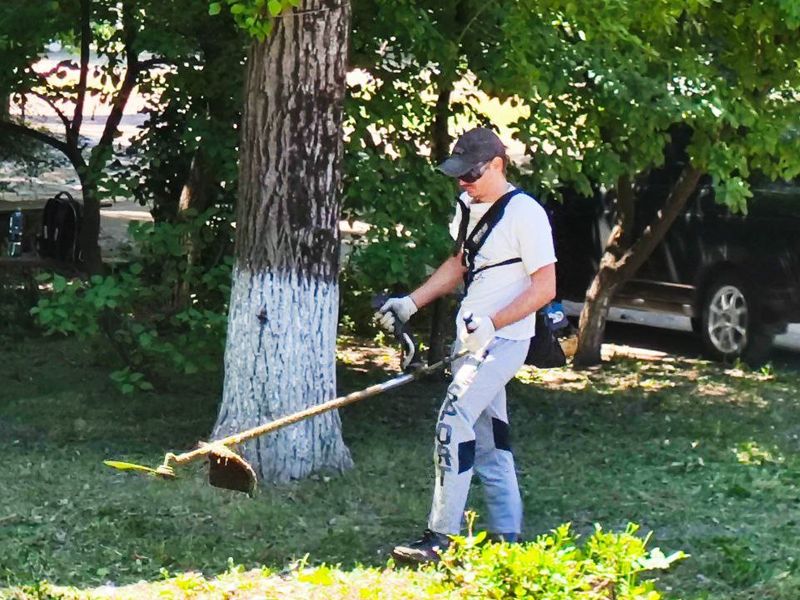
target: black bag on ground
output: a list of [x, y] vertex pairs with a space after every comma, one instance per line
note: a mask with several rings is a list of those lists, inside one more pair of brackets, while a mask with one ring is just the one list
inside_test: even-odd
[[566, 365], [566, 357], [560, 344], [550, 328], [549, 319], [545, 310], [541, 309], [536, 314], [535, 334], [531, 341], [527, 356], [524, 364], [532, 365], [538, 368], [554, 368]]
[[60, 192], [47, 201], [44, 208], [40, 233], [37, 237], [37, 250], [39, 255], [44, 258], [50, 258], [65, 262], [78, 262], [81, 258], [79, 239], [82, 217], [82, 206], [67, 192]]

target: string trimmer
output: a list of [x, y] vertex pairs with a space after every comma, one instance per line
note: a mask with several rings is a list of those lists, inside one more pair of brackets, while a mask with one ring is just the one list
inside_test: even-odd
[[402, 345], [402, 365], [405, 373], [389, 380], [303, 410], [219, 440], [198, 443], [198, 448], [181, 454], [167, 453], [161, 465], [154, 468], [126, 462], [108, 460], [103, 462], [108, 466], [121, 470], [146, 473], [166, 479], [176, 479], [175, 468], [206, 457], [209, 464], [209, 482], [212, 486], [244, 492], [250, 494], [254, 492], [257, 480], [255, 472], [251, 466], [231, 448], [247, 441], [301, 421], [388, 391], [404, 385], [445, 367], [465, 353], [448, 357], [427, 367], [417, 360], [418, 346], [408, 329], [400, 325], [399, 319], [395, 319], [395, 335]]

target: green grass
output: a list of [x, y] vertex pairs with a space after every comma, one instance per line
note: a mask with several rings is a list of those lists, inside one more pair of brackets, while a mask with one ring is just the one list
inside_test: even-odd
[[[102, 465], [102, 459], [113, 458], [156, 464], [167, 449], [186, 450], [207, 434], [214, 420], [220, 385], [215, 381], [174, 381], [171, 391], [122, 397], [108, 381], [106, 371], [79, 345], [70, 341], [31, 339], [3, 348], [0, 366], [0, 450], [5, 461], [0, 472], [0, 586], [32, 585], [43, 580], [89, 589], [110, 581], [118, 585], [163, 579], [164, 573], [201, 572], [211, 578], [228, 571], [230, 563], [279, 571], [308, 553], [311, 563], [341, 564], [344, 569], [385, 565], [390, 547], [421, 532], [428, 511], [432, 481], [431, 442], [433, 423], [445, 383], [431, 379], [343, 410], [345, 434], [357, 467], [340, 477], [319, 476], [303, 482], [261, 490], [254, 500], [206, 486], [201, 466], [184, 468], [178, 481], [167, 482], [118, 473]], [[658, 587], [674, 598], [734, 600], [753, 599], [796, 600], [800, 595], [800, 410], [796, 397], [800, 377], [793, 371], [745, 372], [697, 361], [642, 361], [619, 359], [602, 371], [522, 373], [509, 390], [516, 454], [523, 490], [529, 539], [570, 521], [575, 531], [587, 537], [598, 522], [607, 530], [624, 530], [628, 521], [638, 522], [665, 553], [683, 549], [692, 556], [661, 576]], [[349, 392], [392, 375], [354, 352], [346, 354], [339, 376], [339, 389]], [[473, 506], [482, 512], [478, 493]]]

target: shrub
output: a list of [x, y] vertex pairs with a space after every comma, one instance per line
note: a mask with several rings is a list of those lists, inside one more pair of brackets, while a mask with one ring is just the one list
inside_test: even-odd
[[532, 542], [523, 544], [485, 543], [485, 531], [473, 537], [457, 537], [444, 556], [438, 568], [444, 574], [444, 584], [454, 590], [459, 590], [464, 597], [497, 599], [534, 598], [545, 600], [597, 600], [605, 598], [619, 600], [656, 600], [662, 596], [656, 591], [654, 580], [640, 578], [641, 574], [658, 569], [666, 569], [677, 560], [687, 557], [683, 552], [677, 552], [667, 557], [657, 548], [647, 552], [646, 547], [648, 539], [635, 536], [638, 526], [631, 523], [623, 533], [604, 532], [598, 525], [587, 542], [580, 547], [569, 525], [562, 525], [550, 534], [541, 536]]
[[230, 247], [231, 229], [227, 216], [213, 209], [199, 215], [187, 211], [187, 218], [177, 223], [133, 223], [130, 228], [135, 248], [132, 261], [107, 275], [96, 275], [87, 280], [77, 278], [69, 279], [57, 274], [44, 274], [39, 281], [50, 286], [51, 293], [40, 300], [31, 312], [47, 334], [75, 335], [94, 344], [104, 357], [111, 348], [120, 367], [110, 377], [124, 393], [152, 389], [151, 379], [172, 373], [190, 374], [218, 369], [224, 349], [231, 275], [232, 258], [225, 254]]

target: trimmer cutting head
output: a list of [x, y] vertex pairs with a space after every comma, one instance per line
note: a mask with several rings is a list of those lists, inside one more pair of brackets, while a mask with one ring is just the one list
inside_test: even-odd
[[[206, 451], [209, 467], [209, 482], [212, 486], [246, 493], [252, 496], [256, 488], [257, 478], [254, 470], [243, 458], [222, 444], [213, 444], [200, 443]], [[103, 464], [116, 469], [126, 471], [133, 471], [156, 476], [166, 479], [175, 479], [176, 475], [172, 465], [176, 462], [177, 457], [169, 452], [164, 458], [164, 462], [155, 469], [145, 466], [127, 462], [106, 460]]]
[[255, 472], [249, 463], [240, 456], [223, 445], [215, 445], [208, 456], [209, 472], [209, 483], [213, 486], [221, 488], [244, 492], [252, 496], [256, 488], [257, 478]]

